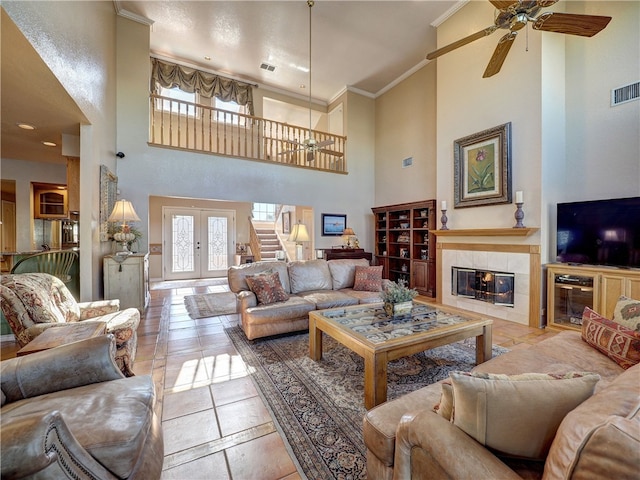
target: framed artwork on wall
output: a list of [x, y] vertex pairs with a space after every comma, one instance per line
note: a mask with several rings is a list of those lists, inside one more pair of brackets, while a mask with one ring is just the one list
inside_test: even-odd
[[510, 122], [454, 141], [454, 207], [458, 208], [496, 204], [511, 203], [512, 199], [511, 188], [511, 124]]
[[289, 234], [290, 232], [290, 220], [291, 212], [287, 211], [282, 213], [282, 224], [283, 234]]
[[346, 215], [340, 214], [325, 214], [321, 214], [322, 220], [322, 236], [341, 236], [343, 232], [346, 227]]

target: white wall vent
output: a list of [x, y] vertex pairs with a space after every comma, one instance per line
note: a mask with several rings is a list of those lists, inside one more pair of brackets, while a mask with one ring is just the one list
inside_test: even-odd
[[406, 168], [412, 166], [413, 162], [413, 158], [411, 157], [409, 157], [402, 160], [402, 168]]
[[260, 66], [260, 68], [266, 70], [270, 72], [272, 72], [274, 71], [276, 67], [265, 62], [263, 62]]
[[635, 100], [640, 99], [640, 82], [634, 83], [619, 87], [611, 90], [611, 106], [615, 106]]

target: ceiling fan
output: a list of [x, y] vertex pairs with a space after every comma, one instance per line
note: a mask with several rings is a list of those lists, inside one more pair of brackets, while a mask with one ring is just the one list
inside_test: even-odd
[[520, 29], [524, 28], [530, 21], [533, 25], [532, 29], [574, 35], [592, 37], [606, 27], [610, 21], [612, 17], [577, 14], [546, 12], [536, 17], [542, 8], [548, 8], [559, 0], [489, 0], [498, 10], [493, 25], [480, 31], [434, 51], [428, 54], [426, 58], [431, 60], [465, 45], [491, 34], [499, 29], [506, 29], [510, 31], [500, 39], [483, 75], [483, 78], [491, 77], [499, 72]]
[[312, 108], [311, 85], [311, 10], [315, 3], [315, 0], [307, 0], [307, 4], [309, 8], [309, 93], [309, 136], [302, 143], [295, 140], [289, 140], [286, 142], [298, 145], [300, 146], [294, 149], [281, 152], [281, 155], [297, 152], [302, 150], [306, 151], [306, 159], [308, 163], [314, 161], [316, 152], [324, 153], [339, 157], [344, 156], [342, 152], [325, 149], [324, 147], [334, 144], [334, 140], [317, 141], [313, 136], [312, 131]]

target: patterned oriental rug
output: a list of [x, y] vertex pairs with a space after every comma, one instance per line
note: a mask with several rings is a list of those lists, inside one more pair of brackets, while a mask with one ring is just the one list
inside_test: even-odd
[[[253, 380], [271, 411], [305, 475], [311, 480], [344, 479], [366, 479], [366, 451], [362, 436], [362, 421], [366, 410], [364, 406], [364, 364], [363, 359], [325, 334], [323, 340], [323, 361], [315, 362], [309, 356], [308, 333], [302, 333], [249, 341], [239, 326], [225, 329], [247, 365]], [[447, 377], [452, 370], [469, 371], [475, 364], [475, 338], [444, 346], [388, 363], [388, 398], [392, 399]], [[494, 357], [509, 350], [493, 346]]]

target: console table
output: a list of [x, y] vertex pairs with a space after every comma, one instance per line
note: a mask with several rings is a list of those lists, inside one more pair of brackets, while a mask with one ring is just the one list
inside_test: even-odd
[[364, 249], [355, 249], [341, 248], [335, 249], [324, 249], [324, 260], [343, 259], [357, 259], [364, 258], [371, 262], [372, 258], [372, 253], [364, 251]]

